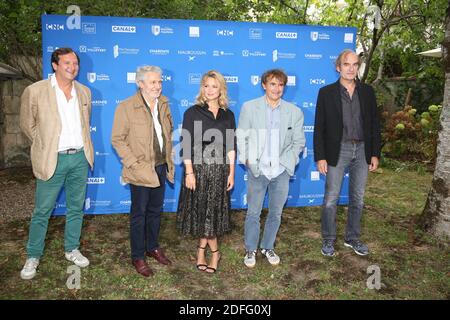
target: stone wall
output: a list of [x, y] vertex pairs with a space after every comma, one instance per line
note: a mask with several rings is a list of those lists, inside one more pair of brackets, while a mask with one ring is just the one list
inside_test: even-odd
[[29, 153], [30, 142], [26, 136], [21, 131], [19, 125], [20, 97], [25, 88], [32, 83], [29, 80], [21, 79], [19, 80], [10, 80], [0, 81], [0, 165], [0, 169], [14, 167], [29, 166], [31, 165]]

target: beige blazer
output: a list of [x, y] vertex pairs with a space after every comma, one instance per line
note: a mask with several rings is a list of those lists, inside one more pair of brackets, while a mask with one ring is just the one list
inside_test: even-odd
[[[61, 133], [62, 126], [58, 110], [55, 90], [51, 85], [50, 79], [37, 82], [27, 87], [24, 91], [21, 97], [20, 118], [20, 128], [31, 141], [31, 147], [30, 154], [34, 176], [39, 179], [47, 180], [52, 177], [56, 169], [58, 152], [59, 137]], [[82, 134], [85, 156], [92, 170], [94, 161], [93, 147], [90, 134], [91, 93], [89, 88], [74, 80], [74, 84], [79, 104], [82, 130]]]
[[[155, 168], [155, 155], [152, 147], [154, 136], [153, 122], [139, 91], [137, 93], [120, 103], [116, 108], [111, 138], [112, 144], [120, 157], [123, 165], [122, 173], [122, 177], [125, 182], [140, 186], [151, 187], [159, 187], [160, 183]], [[174, 167], [172, 143], [173, 122], [168, 102], [166, 96], [160, 96], [158, 100], [158, 109], [161, 121], [162, 133], [165, 138], [165, 142], [164, 147], [166, 152], [167, 174], [167, 179], [174, 184]]]

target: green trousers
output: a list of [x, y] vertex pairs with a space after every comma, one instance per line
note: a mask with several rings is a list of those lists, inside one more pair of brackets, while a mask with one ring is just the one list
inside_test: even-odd
[[35, 206], [32, 217], [29, 232], [29, 237], [27, 247], [27, 252], [28, 258], [40, 258], [43, 254], [49, 218], [55, 207], [56, 199], [64, 185], [66, 196], [66, 218], [64, 239], [65, 253], [78, 248], [80, 238], [83, 219], [83, 207], [85, 198], [87, 177], [89, 165], [86, 159], [83, 150], [74, 154], [58, 154], [57, 166], [54, 175], [47, 181], [37, 179], [36, 183]]

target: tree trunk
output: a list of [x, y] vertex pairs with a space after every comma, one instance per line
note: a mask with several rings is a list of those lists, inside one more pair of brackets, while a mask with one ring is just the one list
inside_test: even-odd
[[450, 236], [450, 4], [446, 11], [445, 30], [445, 35], [442, 48], [443, 50], [443, 55], [445, 75], [445, 83], [443, 107], [441, 112], [440, 121], [440, 125], [438, 137], [436, 165], [432, 184], [423, 213], [420, 217], [419, 222], [420, 226], [425, 230], [430, 232], [439, 237]]

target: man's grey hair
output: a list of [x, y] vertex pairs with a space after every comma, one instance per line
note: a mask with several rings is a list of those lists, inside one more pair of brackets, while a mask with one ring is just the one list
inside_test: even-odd
[[146, 65], [142, 66], [139, 66], [136, 71], [136, 75], [135, 79], [136, 83], [137, 86], [139, 81], [143, 81], [145, 78], [145, 74], [149, 72], [160, 73], [158, 74], [162, 75], [162, 70], [160, 67], [156, 66], [153, 66]]

